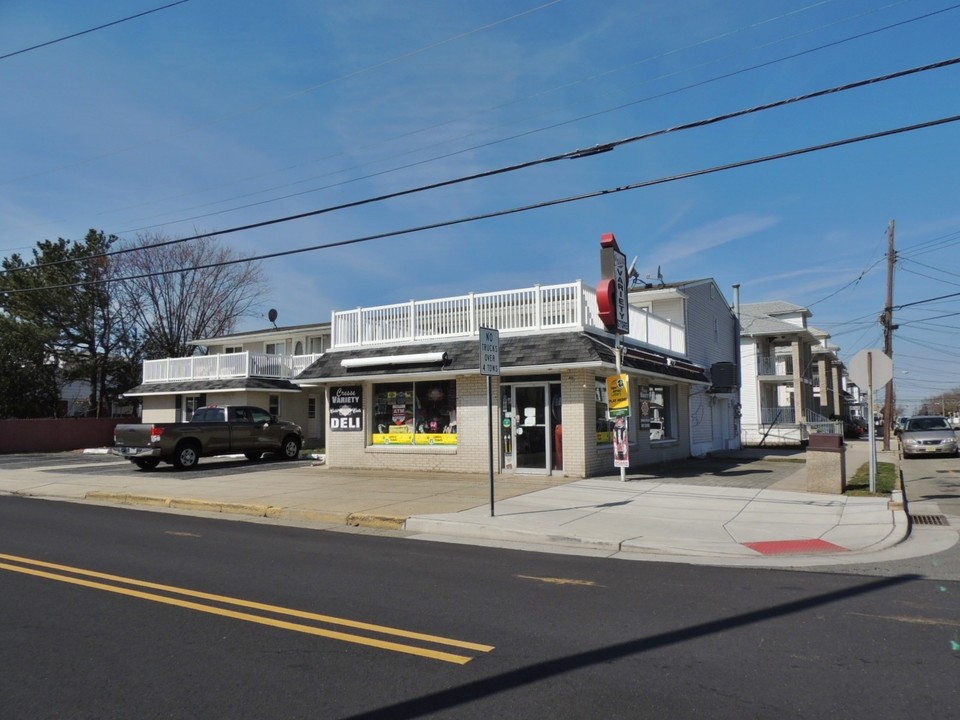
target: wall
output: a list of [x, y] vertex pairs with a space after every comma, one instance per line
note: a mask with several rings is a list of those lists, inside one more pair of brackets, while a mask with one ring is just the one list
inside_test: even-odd
[[0, 454], [13, 453], [60, 452], [90, 448], [109, 447], [113, 446], [113, 432], [116, 425], [125, 422], [137, 422], [135, 418], [67, 418], [63, 419], [32, 419], [0, 420]]

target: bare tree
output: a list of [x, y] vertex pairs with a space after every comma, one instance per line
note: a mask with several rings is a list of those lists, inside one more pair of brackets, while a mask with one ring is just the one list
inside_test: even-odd
[[255, 261], [236, 263], [242, 257], [215, 238], [208, 237], [156, 247], [157, 243], [168, 243], [170, 239], [157, 233], [142, 234], [125, 247], [138, 248], [113, 258], [119, 265], [116, 275], [125, 279], [120, 282], [120, 295], [131, 318], [139, 328], [145, 359], [190, 356], [196, 349], [188, 343], [198, 338], [213, 337], [232, 332], [240, 318], [254, 315], [268, 289], [259, 263]]

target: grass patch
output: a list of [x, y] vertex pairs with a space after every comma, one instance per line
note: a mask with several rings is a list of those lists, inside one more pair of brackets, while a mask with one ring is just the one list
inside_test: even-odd
[[889, 496], [897, 486], [898, 473], [896, 464], [887, 462], [877, 462], [876, 473], [876, 493], [869, 492], [869, 463], [863, 464], [852, 477], [847, 479], [846, 494], [856, 496]]

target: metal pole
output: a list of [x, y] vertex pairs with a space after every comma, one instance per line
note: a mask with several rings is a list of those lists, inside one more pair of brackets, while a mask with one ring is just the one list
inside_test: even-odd
[[876, 479], [877, 469], [876, 446], [874, 435], [874, 424], [872, 421], [874, 414], [874, 396], [872, 366], [872, 353], [867, 352], [867, 367], [868, 389], [870, 404], [870, 417], [871, 417], [869, 438], [871, 438], [870, 442], [869, 465], [869, 490], [872, 494], [876, 492]]
[[[618, 332], [615, 337], [615, 350], [616, 370], [618, 376], [622, 373], [622, 353], [621, 336]], [[619, 469], [620, 471], [620, 478], [622, 482], [626, 482], [626, 467], [621, 466]], [[629, 443], [629, 432], [627, 432], [627, 443]]]
[[488, 419], [488, 460], [489, 474], [490, 496], [490, 514], [492, 518], [495, 514], [494, 504], [495, 492], [494, 486], [493, 447], [493, 412], [492, 389], [492, 376], [486, 375], [487, 387]]

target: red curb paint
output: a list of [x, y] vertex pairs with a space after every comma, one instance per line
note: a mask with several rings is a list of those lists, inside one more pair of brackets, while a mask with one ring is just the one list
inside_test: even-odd
[[765, 555], [773, 555], [807, 553], [821, 553], [844, 552], [848, 549], [823, 540], [815, 539], [808, 539], [804, 540], [790, 540], [742, 543], [747, 547]]

